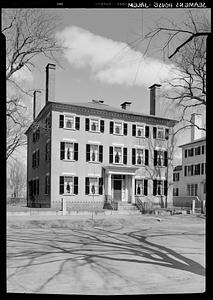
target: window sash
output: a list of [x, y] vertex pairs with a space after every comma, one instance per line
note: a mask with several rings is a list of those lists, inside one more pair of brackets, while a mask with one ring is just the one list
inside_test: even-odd
[[157, 128], [157, 139], [165, 139], [165, 132], [164, 128], [158, 127]]
[[89, 178], [89, 193], [90, 195], [93, 194], [91, 195], [95, 194], [99, 194], [99, 180], [97, 179], [100, 179], [96, 177], [94, 178]]
[[100, 123], [98, 119], [90, 119], [90, 131], [95, 132], [99, 132], [100, 130], [100, 124], [98, 123]]
[[98, 162], [99, 160], [99, 147], [100, 146], [96, 145], [91, 144], [90, 147], [90, 161], [93, 162]]
[[64, 159], [67, 160], [74, 160], [74, 143], [69, 142], [65, 142], [65, 152]]
[[75, 129], [75, 116], [69, 115], [65, 115], [64, 120], [64, 127], [67, 129]]
[[144, 165], [145, 159], [144, 149], [140, 149], [136, 148], [136, 165]]
[[113, 163], [118, 164], [122, 164], [123, 162], [123, 149], [122, 147], [114, 146], [113, 149]]
[[74, 176], [64, 176], [64, 195], [70, 195], [74, 194]]
[[137, 125], [136, 128], [136, 137], [145, 137], [145, 126], [143, 125]]
[[114, 122], [114, 127], [113, 125], [114, 129], [114, 134], [121, 135], [123, 134], [122, 128], [123, 126], [122, 122]]
[[144, 195], [144, 180], [136, 180], [135, 184], [136, 188], [135, 191], [135, 195], [139, 196]]

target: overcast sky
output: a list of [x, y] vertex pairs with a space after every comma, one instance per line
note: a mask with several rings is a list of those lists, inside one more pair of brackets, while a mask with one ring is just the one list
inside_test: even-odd
[[[56, 66], [56, 87], [55, 100], [61, 102], [87, 102], [93, 99], [98, 99], [103, 100], [107, 104], [119, 107], [122, 102], [127, 101], [132, 102], [132, 110], [147, 114], [149, 114], [149, 86], [155, 83], [160, 83], [162, 79], [169, 78], [172, 65], [168, 62], [163, 61], [162, 53], [158, 51], [160, 41], [158, 40], [150, 46], [148, 56], [144, 55], [146, 44], [135, 42], [146, 34], [160, 18], [169, 18], [180, 23], [183, 18], [186, 10], [182, 9], [138, 9], [48, 9], [49, 13], [59, 15], [61, 22], [57, 29], [56, 34], [58, 39], [64, 42], [64, 45], [69, 48], [60, 58], [60, 63], [62, 67]], [[38, 68], [33, 74], [22, 71], [22, 73], [17, 75], [26, 80], [31, 88], [36, 89], [43, 89], [43, 99], [44, 101], [45, 73], [45, 67], [49, 61], [45, 58], [40, 58], [36, 61]]]

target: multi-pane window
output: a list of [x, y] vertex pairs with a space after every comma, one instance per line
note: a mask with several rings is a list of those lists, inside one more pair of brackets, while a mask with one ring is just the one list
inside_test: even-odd
[[167, 180], [153, 180], [153, 195], [159, 196], [166, 195], [167, 195]]
[[187, 165], [187, 176], [193, 176], [194, 172], [194, 166], [193, 165], [189, 165], [188, 167]]
[[132, 164], [135, 165], [148, 165], [149, 163], [149, 151], [148, 149], [140, 148], [132, 148]]
[[120, 146], [110, 146], [109, 149], [109, 163], [120, 164], [127, 164], [127, 148]]
[[103, 193], [103, 178], [93, 177], [86, 177], [85, 180], [85, 194], [88, 195], [102, 195]]
[[114, 134], [116, 134], [121, 135], [122, 133], [122, 122], [114, 122]]
[[39, 195], [39, 179], [37, 178], [35, 179], [34, 179], [28, 182], [29, 186], [29, 196], [32, 196]]
[[94, 144], [87, 144], [86, 147], [86, 161], [93, 162], [102, 162], [103, 160], [103, 147], [102, 145]]
[[50, 176], [51, 175], [47, 174], [45, 176], [45, 194], [48, 194], [46, 195], [50, 194]]
[[122, 163], [122, 147], [114, 147], [114, 154], [113, 152], [114, 163]]
[[145, 131], [144, 126], [138, 125], [137, 124], [136, 131], [136, 137], [144, 137], [145, 135]]
[[74, 129], [74, 116], [66, 115], [64, 117], [65, 124], [64, 122], [65, 126], [65, 128], [70, 129]]
[[148, 138], [149, 136], [149, 126], [147, 126], [140, 124], [133, 124], [132, 127], [132, 136], [140, 137], [144, 137]]
[[201, 147], [199, 146], [195, 148], [195, 155], [200, 155], [201, 153]]
[[167, 166], [168, 164], [167, 151], [161, 150], [154, 150], [154, 166]]
[[74, 116], [76, 115], [65, 114], [64, 115], [60, 115], [59, 118], [59, 127], [62, 128], [75, 130], [79, 130], [80, 128], [80, 117]]
[[37, 150], [33, 152], [32, 157], [32, 167], [34, 168], [39, 167], [40, 153], [39, 149], [37, 149]]
[[45, 128], [47, 129], [51, 128], [51, 116], [49, 113], [45, 120]]
[[109, 126], [110, 124], [109, 128], [109, 132], [110, 134], [123, 135], [127, 135], [128, 131], [128, 124], [126, 123], [124, 123], [120, 121], [110, 121]]
[[189, 150], [188, 148], [188, 157], [190, 157], [194, 156], [194, 148], [190, 148]]
[[180, 179], [180, 173], [174, 173], [173, 176], [173, 181], [179, 181]]
[[104, 122], [105, 124], [104, 120], [100, 120], [97, 118], [86, 118], [85, 121], [85, 131], [96, 132], [102, 132], [103, 134], [104, 130]]
[[40, 138], [40, 129], [38, 126], [33, 132], [33, 142], [37, 142]]
[[179, 196], [179, 188], [173, 188], [173, 196]]
[[60, 159], [63, 160], [73, 161], [73, 160], [77, 161], [78, 159], [78, 143], [68, 142], [61, 142], [60, 145], [61, 146], [60, 151]]
[[136, 179], [135, 182], [135, 195], [140, 196], [149, 194], [148, 193], [148, 180], [146, 179]]
[[153, 127], [153, 138], [156, 139], [161, 139], [165, 140], [164, 139], [168, 140], [169, 136], [169, 130], [168, 128], [160, 127]]
[[205, 145], [202, 145], [202, 154], [205, 154]]
[[90, 131], [99, 132], [99, 120], [97, 119], [90, 119]]
[[78, 193], [78, 177], [70, 176], [60, 176], [59, 189], [60, 194], [69, 195], [79, 194]]
[[50, 143], [49, 139], [46, 143], [45, 148], [45, 159], [46, 161], [50, 160], [50, 154], [51, 156], [50, 147]]
[[198, 184], [187, 184], [187, 195], [190, 196], [197, 196], [198, 194]]
[[200, 175], [200, 164], [196, 164], [194, 167], [194, 175]]

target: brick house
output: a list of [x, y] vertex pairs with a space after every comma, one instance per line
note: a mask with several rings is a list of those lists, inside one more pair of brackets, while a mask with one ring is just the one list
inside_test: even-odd
[[93, 100], [87, 103], [71, 103], [56, 102], [54, 98], [55, 65], [48, 64], [46, 68], [46, 104], [36, 117], [36, 102], [38, 101], [39, 91], [34, 91], [34, 121], [26, 131], [27, 139], [27, 199], [29, 207], [60, 207], [62, 199], [66, 199], [67, 207], [71, 209], [78, 207], [89, 207], [92, 203], [104, 208], [104, 203], [110, 201], [125, 202], [134, 204], [137, 199], [151, 202], [158, 206], [172, 205], [172, 181], [173, 171], [168, 162], [169, 153], [168, 146], [171, 140], [171, 135], [176, 121], [156, 116], [156, 90], [160, 86], [155, 84], [150, 87], [150, 115], [131, 111], [131, 102], [123, 102], [120, 109], [107, 105], [103, 101]]

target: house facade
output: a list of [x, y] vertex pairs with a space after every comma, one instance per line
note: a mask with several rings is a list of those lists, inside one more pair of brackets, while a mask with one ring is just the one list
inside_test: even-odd
[[174, 183], [173, 190], [173, 196], [198, 196], [201, 201], [206, 200], [206, 138], [202, 137], [180, 146], [182, 149], [182, 166], [178, 166], [174, 169], [173, 178]]
[[[46, 104], [36, 117], [34, 112], [34, 121], [26, 132], [28, 145], [27, 152], [27, 199], [29, 207], [60, 207], [62, 199], [66, 199], [67, 207], [73, 209], [83, 206], [96, 205], [103, 208], [105, 203], [112, 201], [118, 202], [135, 203], [136, 199], [152, 203], [157, 206], [164, 207], [172, 204], [172, 181], [173, 171], [168, 158], [170, 157], [169, 146], [173, 129], [176, 121], [160, 117], [155, 115], [155, 89], [157, 85], [150, 86], [150, 115], [130, 111], [131, 102], [123, 102], [120, 109], [106, 105], [103, 101], [93, 100], [87, 103], [68, 103], [56, 102], [54, 98], [54, 81], [55, 65], [48, 64], [46, 68]], [[37, 91], [34, 95], [34, 111], [35, 111]]]

